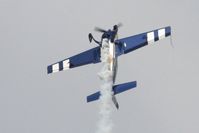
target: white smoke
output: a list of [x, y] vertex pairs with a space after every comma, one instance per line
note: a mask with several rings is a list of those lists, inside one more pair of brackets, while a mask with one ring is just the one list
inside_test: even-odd
[[113, 124], [111, 117], [112, 111], [112, 97], [113, 91], [112, 93], [113, 80], [112, 76], [113, 76], [110, 70], [109, 61], [110, 61], [109, 52], [109, 45], [107, 41], [105, 40], [104, 39], [102, 43], [101, 54], [101, 60], [103, 65], [101, 70], [98, 75], [99, 75], [100, 79], [101, 79], [102, 83], [100, 90], [101, 95], [100, 98], [100, 105], [99, 110], [100, 108], [99, 115], [99, 121], [97, 126], [97, 130], [96, 133], [110, 133], [112, 132]]

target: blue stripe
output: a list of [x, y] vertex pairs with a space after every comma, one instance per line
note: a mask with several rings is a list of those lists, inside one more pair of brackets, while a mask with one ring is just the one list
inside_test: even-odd
[[168, 37], [167, 36], [171, 35], [171, 27], [169, 26], [165, 28], [166, 35], [164, 36]]
[[154, 33], [154, 40], [157, 41], [159, 40], [158, 31], [159, 30], [155, 30]]
[[48, 74], [52, 73], [52, 65], [51, 65], [47, 67], [47, 72]]
[[62, 71], [63, 69], [63, 61], [59, 62], [59, 71]]

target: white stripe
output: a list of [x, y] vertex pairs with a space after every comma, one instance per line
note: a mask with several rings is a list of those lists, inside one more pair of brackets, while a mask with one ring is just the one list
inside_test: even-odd
[[152, 43], [156, 40], [154, 40], [155, 36], [154, 38], [154, 32], [151, 32], [147, 33], [147, 40], [148, 44]]
[[159, 40], [165, 38], [165, 28], [158, 30], [158, 34]]
[[70, 66], [69, 59], [66, 59], [68, 60], [63, 61], [63, 70], [66, 70], [70, 68]]
[[55, 73], [53, 72], [58, 72], [59, 70], [59, 63], [52, 65], [52, 72]]

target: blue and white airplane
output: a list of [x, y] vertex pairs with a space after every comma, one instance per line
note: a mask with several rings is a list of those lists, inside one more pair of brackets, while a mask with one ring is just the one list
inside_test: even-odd
[[[117, 72], [117, 58], [121, 55], [126, 54], [144, 46], [151, 44], [155, 43], [154, 42], [169, 36], [171, 35], [171, 28], [170, 26], [154, 30], [136, 35], [132, 36], [126, 38], [118, 39], [117, 32], [118, 34], [118, 28], [122, 25], [120, 24], [113, 26], [113, 29], [106, 30], [99, 28], [95, 28], [95, 30], [100, 32], [103, 33], [100, 41], [96, 40], [90, 32], [88, 36], [89, 37], [89, 41], [92, 42], [92, 40], [100, 46], [96, 47], [76, 55], [63, 60], [48, 66], [47, 68], [47, 72], [48, 74], [57, 72], [89, 64], [93, 64], [101, 62], [101, 49], [104, 43], [105, 42], [109, 44], [109, 60], [110, 58], [109, 65], [110, 69], [108, 69], [112, 72], [113, 84], [114, 84], [112, 88], [113, 93], [112, 100], [118, 110], [119, 106], [119, 105], [115, 97], [115, 95], [125, 91], [136, 87], [137, 85], [136, 81], [115, 85], [115, 80]], [[98, 100], [100, 96], [100, 91], [88, 96], [87, 97], [87, 102]]]

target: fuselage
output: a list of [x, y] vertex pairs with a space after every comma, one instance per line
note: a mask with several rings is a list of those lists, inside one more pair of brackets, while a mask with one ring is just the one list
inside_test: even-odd
[[[113, 84], [112, 88], [113, 90], [113, 85], [114, 87], [117, 71], [117, 58], [115, 50], [115, 43], [113, 42], [111, 42], [111, 40], [107, 38], [103, 38], [101, 44], [102, 44], [101, 49], [101, 54], [102, 52], [104, 49], [104, 48], [108, 48], [108, 69], [110, 70], [112, 77]], [[119, 105], [114, 94], [112, 96], [112, 100], [118, 110], [119, 106]]]
[[108, 50], [109, 48], [108, 52], [109, 51], [108, 55], [109, 69], [111, 71], [113, 79], [113, 83], [114, 85], [117, 73], [117, 59], [115, 47], [115, 43], [114, 43], [116, 36], [117, 32], [116, 34], [115, 31], [108, 30], [107, 32], [102, 35], [102, 37], [101, 44], [103, 48], [103, 45], [106, 43], [108, 43]]

